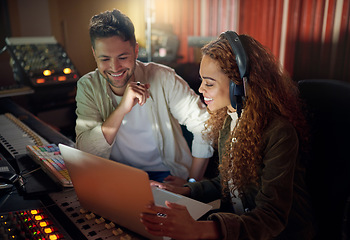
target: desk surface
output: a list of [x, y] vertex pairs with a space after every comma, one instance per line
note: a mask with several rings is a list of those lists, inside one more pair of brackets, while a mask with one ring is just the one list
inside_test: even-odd
[[[48, 193], [61, 191], [63, 189], [58, 185], [40, 169], [38, 169], [38, 165], [27, 155], [15, 159], [0, 143], [0, 151], [3, 156], [13, 167], [18, 175], [20, 172], [25, 182], [24, 187], [19, 187], [17, 183], [12, 188], [2, 189], [0, 191], [0, 213], [5, 214], [12, 212], [23, 211], [34, 209], [46, 209], [50, 206], [54, 206], [53, 201], [52, 203], [48, 202]], [[44, 138], [51, 143], [63, 143], [74, 147], [74, 142], [46, 124], [29, 112], [7, 98], [0, 98], [0, 114], [10, 113], [21, 121], [37, 134]], [[65, 232], [66, 239], [70, 239], [67, 235]], [[57, 210], [54, 215], [58, 214]], [[80, 232], [76, 230], [75, 232]]]
[[[30, 171], [38, 168], [33, 160], [27, 155], [14, 159], [0, 143], [0, 151], [5, 157], [12, 166], [13, 164], [17, 172], [26, 173], [25, 178], [27, 182], [24, 190], [20, 188], [14, 187], [7, 191], [0, 191], [0, 213], [2, 214], [17, 211], [35, 209], [41, 209], [49, 214], [55, 225], [60, 231], [64, 235], [64, 239], [102, 239], [106, 240], [113, 239], [121, 239], [121, 237], [126, 237], [126, 239], [145, 239], [119, 226], [108, 228], [106, 223], [101, 222], [97, 224], [97, 219], [92, 219], [84, 213], [81, 213], [81, 208], [73, 188], [63, 188], [59, 186], [41, 170], [37, 170], [31, 173]], [[11, 101], [10, 99], [2, 98], [0, 101], [0, 115], [9, 112], [25, 124], [32, 130], [50, 143], [62, 143], [70, 146], [74, 146], [74, 142], [46, 124], [29, 112]], [[116, 232], [118, 232], [119, 236], [115, 236]]]

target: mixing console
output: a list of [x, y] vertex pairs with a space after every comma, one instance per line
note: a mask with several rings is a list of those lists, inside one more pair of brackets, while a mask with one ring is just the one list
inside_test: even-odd
[[24, 172], [26, 181], [22, 196], [17, 187], [16, 188], [11, 185], [0, 196], [0, 240], [15, 239], [22, 239], [45, 240], [56, 239], [61, 240], [65, 239], [70, 240], [141, 240], [145, 238], [104, 218], [82, 208], [75, 192], [74, 188], [68, 188], [58, 189], [42, 170], [37, 170], [37, 164], [30, 159], [26, 147], [28, 145], [49, 146], [48, 141], [56, 143], [62, 143], [71, 146], [75, 145], [72, 141], [55, 131], [51, 128], [20, 107], [5, 98], [0, 99], [0, 109], [2, 109], [2, 114], [0, 114], [0, 154], [10, 158], [11, 162], [0, 162], [0, 172], [16, 172], [8, 164], [17, 162], [20, 174]]
[[54, 37], [23, 37], [19, 38], [7, 38], [5, 39], [7, 46], [12, 58], [12, 64], [15, 80], [20, 82], [24, 79], [29, 80], [30, 84], [35, 87], [40, 86], [63, 83], [66, 82], [73, 82], [77, 81], [79, 77], [76, 69], [62, 46], [58, 44]]
[[112, 222], [86, 210], [81, 208], [79, 201], [73, 188], [67, 189], [61, 192], [49, 193], [50, 197], [55, 203], [64, 213], [75, 225], [87, 239], [100, 240], [104, 239], [107, 240], [139, 240], [144, 238], [124, 228], [119, 226]]
[[7, 151], [11, 154], [13, 158], [18, 158], [22, 156], [27, 154], [26, 145], [39, 145], [48, 144], [48, 142], [37, 134], [30, 128], [17, 118], [10, 113], [0, 114], [0, 142]]
[[45, 239], [50, 240], [70, 239], [65, 233], [54, 224], [51, 217], [47, 213], [44, 209], [33, 209], [32, 210], [28, 210], [11, 212], [0, 214], [0, 239], [16, 239], [20, 240], [21, 239], [25, 240], [26, 239], [41, 240]]

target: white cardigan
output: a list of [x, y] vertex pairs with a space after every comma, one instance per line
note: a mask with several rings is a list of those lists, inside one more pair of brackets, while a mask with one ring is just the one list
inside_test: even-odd
[[[153, 104], [144, 105], [149, 107], [149, 117], [158, 146], [160, 153], [165, 165], [169, 167], [172, 175], [181, 177], [187, 179], [192, 162], [192, 157], [186, 141], [182, 134], [182, 131], [179, 123], [186, 126], [189, 131], [193, 133], [194, 138], [192, 144], [192, 155], [198, 158], [210, 158], [213, 154], [213, 149], [209, 143], [203, 140], [202, 135], [202, 131], [204, 128], [204, 123], [209, 117], [205, 106], [201, 101], [199, 97], [182, 78], [177, 75], [174, 70], [166, 66], [154, 63], [144, 63], [136, 61], [135, 80], [144, 83], [150, 83], [150, 96], [147, 100]], [[101, 129], [102, 124], [114, 110], [111, 94], [112, 94], [107, 82], [96, 68], [95, 71], [85, 74], [77, 83], [77, 92], [76, 99], [77, 107], [76, 112], [77, 116], [76, 125], [76, 147], [82, 150], [102, 157], [109, 158], [113, 146], [106, 142]]]

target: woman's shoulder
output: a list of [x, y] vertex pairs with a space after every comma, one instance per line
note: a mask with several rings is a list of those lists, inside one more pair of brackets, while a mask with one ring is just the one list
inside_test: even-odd
[[284, 117], [276, 115], [274, 115], [269, 124], [267, 126], [267, 130], [273, 130], [290, 129], [295, 130], [295, 129], [293, 125], [289, 120]]
[[264, 133], [264, 137], [265, 139], [272, 138], [276, 138], [280, 139], [285, 138], [293, 138], [297, 139], [297, 133], [295, 128], [292, 123], [285, 118], [281, 116], [280, 116], [275, 115], [271, 120], [267, 126], [267, 127]]

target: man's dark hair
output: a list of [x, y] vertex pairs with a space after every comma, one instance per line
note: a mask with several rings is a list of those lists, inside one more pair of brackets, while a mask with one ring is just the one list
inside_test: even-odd
[[132, 22], [129, 17], [125, 15], [118, 10], [114, 9], [113, 11], [106, 11], [96, 15], [91, 18], [89, 28], [90, 38], [93, 48], [95, 48], [95, 40], [99, 38], [104, 38], [116, 36], [120, 37], [123, 41], [130, 41], [133, 46], [137, 45], [136, 44], [136, 40], [134, 32], [134, 26]]

